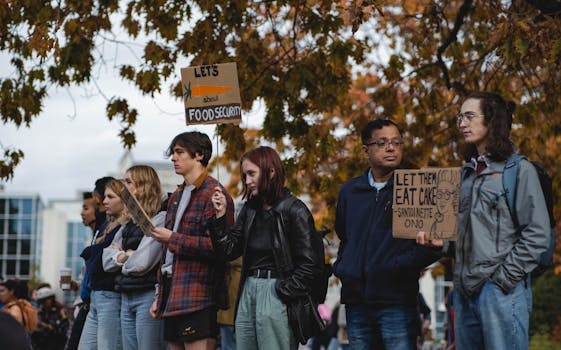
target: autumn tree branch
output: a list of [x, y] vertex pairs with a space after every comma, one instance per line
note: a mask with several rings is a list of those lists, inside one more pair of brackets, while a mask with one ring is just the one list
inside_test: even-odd
[[461, 94], [465, 94], [465, 89], [461, 83], [457, 82], [451, 82], [448, 70], [443, 60], [442, 55], [451, 44], [457, 40], [457, 35], [460, 29], [464, 22], [464, 20], [470, 10], [472, 6], [472, 0], [466, 0], [460, 8], [455, 20], [453, 29], [452, 30], [446, 39], [437, 50], [437, 62], [443, 73], [443, 77], [445, 81], [446, 85], [448, 89], [454, 89], [458, 90]]
[[544, 15], [559, 17], [561, 14], [561, 0], [527, 0], [529, 4], [530, 4], [537, 9]]

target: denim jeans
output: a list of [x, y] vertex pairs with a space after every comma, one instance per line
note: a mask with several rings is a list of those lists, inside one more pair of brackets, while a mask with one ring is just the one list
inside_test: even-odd
[[363, 350], [367, 349], [406, 350], [416, 350], [416, 339], [419, 332], [419, 316], [416, 307], [376, 307], [360, 304], [354, 304], [352, 305], [346, 305], [347, 331], [349, 341], [350, 349]]
[[90, 309], [83, 329], [78, 348], [80, 350], [118, 350], [122, 349], [122, 342], [120, 318], [121, 298], [121, 294], [113, 291], [92, 291], [91, 296]]
[[155, 319], [151, 316], [149, 310], [155, 298], [155, 290], [146, 290], [144, 291], [122, 293], [121, 311], [121, 321], [123, 345], [123, 350], [161, 350], [165, 349], [165, 344], [163, 338], [163, 321]]
[[220, 325], [220, 328], [221, 350], [236, 350], [236, 344], [235, 337], [234, 326], [222, 325]]
[[529, 320], [532, 304], [532, 293], [529, 281], [521, 280], [509, 294], [505, 294], [500, 287], [491, 281], [487, 281], [476, 295], [470, 298], [466, 298], [459, 292], [454, 293], [455, 328], [456, 350], [482, 349], [495, 350], [523, 350], [528, 349], [528, 332]]

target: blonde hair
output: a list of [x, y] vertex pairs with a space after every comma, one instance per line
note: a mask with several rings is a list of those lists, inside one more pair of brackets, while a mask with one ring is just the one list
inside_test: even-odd
[[158, 213], [161, 209], [162, 199], [162, 193], [160, 181], [156, 172], [152, 167], [144, 165], [137, 165], [131, 167], [127, 170], [134, 184], [136, 191], [134, 195], [148, 216], [152, 217]]
[[[122, 212], [117, 216], [112, 216], [108, 218], [109, 223], [101, 235], [96, 239], [96, 243], [102, 242], [107, 234], [111, 232], [115, 227], [126, 224], [131, 219], [126, 207], [123, 202], [124, 207]], [[122, 180], [112, 180], [106, 185], [106, 189], [109, 189], [115, 193], [118, 197], [122, 199], [121, 194], [125, 187]]]

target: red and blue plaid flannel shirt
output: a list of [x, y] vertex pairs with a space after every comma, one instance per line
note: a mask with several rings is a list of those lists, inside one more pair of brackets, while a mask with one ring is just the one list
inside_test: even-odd
[[[164, 310], [158, 310], [158, 314], [162, 316], [172, 316], [194, 312], [215, 305], [219, 307], [227, 307], [228, 291], [224, 273], [226, 264], [224, 260], [218, 259], [213, 248], [207, 222], [216, 212], [211, 200], [216, 186], [220, 186], [225, 194], [227, 201], [227, 208], [226, 217], [230, 225], [234, 220], [234, 206], [232, 198], [219, 182], [213, 178], [205, 171], [194, 183], [195, 187], [191, 194], [191, 198], [179, 224], [177, 232], [173, 232], [168, 242], [164, 247], [174, 254], [171, 290]], [[168, 202], [168, 209], [166, 217], [166, 228], [173, 229], [177, 211], [184, 186], [179, 186], [178, 190], [171, 195]], [[161, 305], [158, 292], [157, 305]], [[162, 264], [165, 258], [163, 253]]]

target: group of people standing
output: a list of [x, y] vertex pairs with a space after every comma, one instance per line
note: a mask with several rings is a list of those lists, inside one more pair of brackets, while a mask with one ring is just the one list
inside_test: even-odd
[[[308, 290], [308, 281], [319, 271], [323, 258], [311, 250], [310, 235], [315, 229], [312, 214], [303, 202], [292, 197], [285, 185], [284, 167], [277, 152], [269, 147], [259, 147], [246, 153], [241, 160], [244, 206], [234, 224], [234, 202], [224, 187], [208, 173], [206, 168], [212, 154], [212, 145], [208, 135], [198, 132], [186, 132], [176, 136], [169, 145], [168, 152], [176, 173], [183, 176], [184, 182], [167, 198], [161, 191], [160, 183], [154, 170], [147, 166], [133, 166], [127, 170], [123, 180], [105, 178], [98, 180], [92, 198], [94, 202], [84, 208], [95, 208], [95, 232], [92, 244], [81, 254], [87, 265], [81, 289], [82, 305], [74, 323], [71, 337], [79, 349], [165, 349], [215, 349], [217, 336], [221, 334], [223, 350], [235, 342], [238, 349], [289, 349], [297, 346], [289, 325], [285, 301]], [[123, 200], [122, 194], [125, 186], [152, 220], [153, 229], [147, 234], [134, 223]], [[235, 336], [225, 331], [233, 327], [219, 327], [217, 313], [224, 309], [236, 310]], [[236, 268], [241, 269], [239, 293], [231, 296], [233, 273]], [[289, 254], [293, 265], [289, 268], [286, 261]], [[281, 207], [285, 216], [282, 221], [279, 211]], [[279, 234], [279, 224], [286, 228]]]
[[[287, 313], [287, 304], [311, 291], [310, 281], [320, 272], [325, 260], [312, 249], [311, 237], [315, 231], [314, 219], [308, 207], [285, 187], [285, 172], [279, 154], [270, 147], [258, 147], [245, 153], [240, 160], [243, 205], [234, 221], [234, 202], [226, 190], [206, 169], [212, 153], [212, 144], [207, 135], [199, 132], [186, 132], [175, 136], [167, 150], [175, 170], [185, 181], [166, 199], [155, 171], [147, 166], [134, 166], [127, 170], [123, 180], [104, 178], [97, 182], [88, 210], [94, 207], [95, 213], [88, 220], [95, 232], [92, 243], [82, 254], [87, 265], [81, 289], [82, 302], [69, 341], [80, 349], [165, 349], [215, 349], [219, 330], [217, 311], [228, 308], [235, 310], [235, 340], [237, 349], [296, 349], [297, 345]], [[333, 271], [342, 283], [341, 299], [345, 312], [350, 349], [416, 349], [419, 332], [419, 275], [426, 267], [445, 255], [455, 256], [455, 345], [455, 349], [526, 349], [528, 345], [528, 324], [531, 307], [531, 291], [528, 277], [548, 243], [549, 220], [537, 175], [530, 163], [522, 160], [517, 191], [518, 224], [514, 224], [502, 191], [502, 174], [506, 160], [515, 150], [509, 138], [514, 106], [494, 93], [475, 93], [467, 97], [456, 120], [466, 145], [464, 168], [469, 169], [461, 183], [457, 242], [430, 241], [426, 232], [418, 232], [417, 241], [392, 238], [393, 171], [401, 166], [404, 140], [400, 127], [389, 119], [375, 119], [361, 130], [362, 149], [370, 167], [362, 175], [346, 182], [339, 191], [334, 230], [341, 241]], [[147, 234], [134, 223], [123, 201], [122, 194], [125, 187], [133, 194], [152, 221], [153, 229]], [[239, 291], [229, 296], [230, 261], [236, 260], [241, 271]]]
[[[69, 319], [64, 306], [56, 301], [54, 291], [48, 283], [41, 283], [29, 293], [27, 281], [16, 279], [4, 280], [0, 277], [0, 305], [2, 317], [0, 321], [0, 336], [2, 348], [18, 350], [22, 349], [27, 350], [31, 347], [36, 350], [62, 349], [65, 345]], [[9, 315], [10, 320], [4, 316]]]
[[521, 161], [516, 190], [515, 221], [509, 209], [502, 178], [507, 159], [516, 151], [509, 137], [513, 119], [514, 104], [494, 93], [479, 92], [468, 95], [457, 117], [457, 124], [465, 142], [457, 225], [457, 241], [431, 240], [428, 232], [419, 232], [416, 241], [392, 238], [393, 172], [400, 166], [403, 155], [402, 148], [404, 141], [399, 126], [390, 120], [380, 119], [369, 122], [361, 131], [362, 147], [370, 166], [362, 175], [347, 182], [340, 189], [336, 211], [335, 230], [341, 241], [333, 271], [342, 281], [341, 302], [346, 305], [346, 319], [350, 349], [381, 349], [404, 350], [414, 349], [419, 331], [418, 280], [420, 272], [427, 266], [441, 257], [448, 256], [455, 258], [454, 281], [454, 326], [455, 342], [448, 349], [470, 350], [475, 349], [500, 350], [529, 348], [528, 328], [532, 302], [530, 276], [549, 244], [550, 220], [537, 172], [532, 164], [525, 159]]
[[[208, 173], [206, 168], [212, 154], [212, 145], [208, 135], [198, 132], [186, 132], [175, 136], [168, 149], [176, 173], [183, 176], [184, 182], [168, 198], [162, 192], [157, 174], [151, 167], [140, 165], [127, 169], [124, 179], [102, 178], [97, 181], [93, 192], [84, 196], [82, 220], [94, 232], [91, 243], [82, 253], [86, 266], [80, 288], [80, 298], [66, 349], [215, 349], [219, 331], [222, 339], [221, 347], [246, 349], [269, 348], [283, 349], [296, 347], [297, 343], [292, 335], [284, 302], [308, 289], [308, 282], [319, 270], [324, 258], [311, 251], [310, 234], [315, 231], [313, 217], [304, 203], [292, 197], [289, 190], [284, 187], [285, 179], [284, 169], [278, 153], [269, 147], [260, 147], [246, 153], [242, 158], [243, 198], [247, 200], [234, 226], [234, 202], [224, 187]], [[133, 195], [152, 222], [153, 228], [147, 236], [133, 220], [122, 197], [125, 187]], [[237, 312], [235, 333], [232, 337], [233, 315], [221, 314], [220, 319], [225, 326], [219, 328], [217, 314], [226, 308]], [[236, 268], [240, 274], [240, 293], [231, 293]], [[286, 265], [290, 254], [292, 267]], [[286, 229], [278, 233], [279, 224]], [[285, 221], [280, 219], [281, 206]]]

